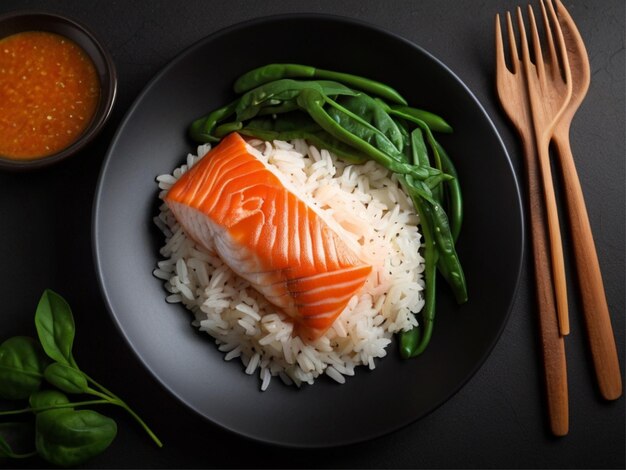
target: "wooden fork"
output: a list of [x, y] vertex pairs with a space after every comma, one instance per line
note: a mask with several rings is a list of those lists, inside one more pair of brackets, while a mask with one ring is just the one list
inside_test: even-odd
[[519, 134], [524, 151], [534, 265], [540, 337], [543, 357], [548, 413], [551, 431], [558, 436], [566, 435], [568, 431], [568, 390], [564, 339], [560, 332], [555, 306], [555, 300], [546, 226], [546, 212], [543, 201], [541, 182], [537, 159], [537, 147], [535, 142], [531, 109], [522, 62], [518, 56], [514, 30], [510, 13], [507, 13], [506, 19], [512, 71], [507, 68], [500, 23], [500, 16], [496, 15], [495, 29], [496, 37], [496, 78], [497, 92], [502, 106]]
[[532, 7], [528, 4], [528, 19], [531, 29], [533, 51], [535, 59], [533, 64], [530, 58], [529, 48], [521, 8], [517, 9], [518, 25], [521, 39], [522, 61], [524, 67], [539, 161], [544, 193], [544, 201], [546, 206], [550, 243], [550, 249], [559, 328], [562, 335], [569, 334], [568, 306], [564, 260], [559, 221], [550, 163], [549, 145], [555, 128], [571, 97], [572, 91], [571, 75], [567, 53], [562, 32], [552, 5], [549, 2], [547, 11], [543, 0], [540, 1], [546, 40], [546, 45], [549, 55], [544, 57]]
[[598, 259], [581, 186], [577, 173], [570, 146], [569, 137], [570, 125], [574, 115], [585, 96], [590, 83], [590, 68], [588, 58], [582, 38], [573, 20], [560, 0], [556, 0], [558, 20], [561, 25], [567, 49], [572, 77], [572, 96], [554, 131], [552, 138], [562, 171], [567, 209], [579, 284], [588, 339], [600, 392], [605, 399], [614, 400], [622, 395], [622, 385], [617, 352]]

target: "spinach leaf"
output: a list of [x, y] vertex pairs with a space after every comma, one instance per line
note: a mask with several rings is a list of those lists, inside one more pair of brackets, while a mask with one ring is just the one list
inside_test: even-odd
[[74, 368], [61, 363], [56, 362], [49, 365], [44, 372], [44, 376], [47, 381], [59, 389], [67, 393], [85, 393], [88, 389], [88, 383], [83, 373]]
[[55, 390], [43, 390], [32, 393], [29, 399], [29, 403], [30, 407], [35, 409], [40, 408], [48, 407], [56, 405], [61, 405], [70, 403], [70, 402], [66, 395], [59, 391]]
[[69, 304], [59, 295], [47, 288], [43, 294], [37, 307], [35, 318], [35, 324], [40, 341], [47, 355], [52, 359], [60, 363], [67, 365], [75, 366], [75, 362], [72, 356], [72, 349], [75, 332], [75, 326], [71, 310]]
[[43, 372], [49, 361], [39, 344], [33, 338], [22, 336], [16, 336], [7, 340], [0, 345], [0, 397], [8, 399], [24, 399], [40, 387], [43, 377]]
[[39, 413], [36, 418], [36, 433], [35, 442], [38, 453], [49, 462], [64, 467], [77, 465], [102, 452], [111, 444], [117, 433], [117, 426], [114, 420], [92, 410], [55, 409]]
[[36, 452], [24, 452], [33, 441], [33, 427], [31, 423], [21, 422], [9, 422], [0, 424], [0, 458], [6, 457], [16, 459], [27, 458], [36, 455]]
[[0, 436], [0, 457], [10, 457], [13, 453], [12, 449], [8, 442], [6, 440], [1, 434]]

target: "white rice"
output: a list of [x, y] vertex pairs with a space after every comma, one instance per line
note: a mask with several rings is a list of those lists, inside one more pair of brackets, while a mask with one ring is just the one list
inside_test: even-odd
[[[215, 254], [207, 252], [188, 238], [164, 203], [154, 221], [165, 236], [165, 243], [160, 252], [163, 257], [153, 272], [156, 277], [165, 281], [166, 301], [172, 303], [182, 302], [194, 315], [193, 325], [212, 336], [227, 361], [239, 357], [247, 374], [258, 374], [262, 390], [266, 390], [272, 377], [278, 377], [287, 385], [311, 384], [322, 374], [342, 384], [360, 364], [374, 370], [378, 358], [384, 357], [394, 333], [409, 329], [417, 324], [414, 314], [423, 307], [423, 259], [419, 253], [421, 235], [418, 230], [418, 218], [410, 202], [393, 175], [373, 161], [360, 165], [350, 165], [336, 159], [327, 150], [319, 150], [302, 140], [266, 142], [255, 140], [249, 142], [249, 150], [268, 166], [292, 192], [312, 206], [361, 258], [374, 267], [360, 294], [355, 295], [327, 333], [314, 343], [308, 344], [292, 334], [293, 325], [287, 316], [270, 304], [245, 281], [232, 272]], [[188, 155], [186, 163], [169, 174], [157, 176], [161, 200], [181, 175], [210, 150], [209, 144], [198, 147], [197, 156]]]

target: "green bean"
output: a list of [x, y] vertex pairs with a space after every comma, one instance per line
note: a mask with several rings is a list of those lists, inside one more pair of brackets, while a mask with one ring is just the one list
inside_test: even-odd
[[[421, 206], [423, 212], [428, 214], [428, 221], [433, 227], [432, 232], [439, 255], [437, 263], [440, 267], [440, 271], [450, 286], [455, 296], [456, 301], [460, 304], [466, 302], [468, 297], [467, 291], [467, 287], [463, 270], [454, 243], [446, 213], [430, 192], [423, 181], [414, 181], [409, 186], [408, 192], [412, 198], [417, 211], [418, 202]], [[424, 199], [423, 203], [418, 198]], [[421, 215], [420, 217], [420, 223], [422, 223]]]
[[434, 236], [440, 255], [441, 262], [445, 265], [448, 276], [447, 280], [451, 287], [456, 299], [459, 304], [467, 301], [468, 296], [464, 273], [459, 259], [457, 253], [446, 214], [442, 207], [436, 201], [432, 206], [432, 219], [435, 225]]
[[437, 143], [438, 150], [441, 158], [442, 165], [442, 169], [446, 174], [450, 175], [454, 178], [449, 180], [446, 183], [448, 191], [448, 207], [446, 212], [448, 216], [450, 224], [450, 228], [455, 244], [458, 239], [461, 230], [463, 219], [463, 207], [462, 194], [457, 172], [452, 161], [441, 145]]
[[[376, 116], [373, 115], [364, 117], [359, 113], [354, 111], [351, 106], [354, 102], [348, 100], [347, 107], [332, 99], [326, 97], [326, 102], [329, 106], [328, 115], [343, 128], [398, 161], [404, 161], [402, 151], [404, 144], [401, 133], [393, 120], [383, 111]], [[374, 121], [374, 123], [369, 122], [368, 117]]]
[[214, 132], [214, 136], [220, 139], [232, 132], [238, 131], [244, 126], [240, 121], [231, 122], [222, 124], [217, 127]]
[[298, 102], [302, 108], [306, 110], [315, 122], [331, 135], [341, 141], [353, 146], [393, 172], [401, 174], [411, 174], [420, 181], [439, 172], [431, 168], [416, 168], [409, 164], [396, 160], [365, 141], [355, 136], [340, 125], [330, 117], [323, 107], [327, 99], [320, 93], [315, 90], [308, 89], [303, 91], [298, 97]]
[[[438, 270], [447, 282], [459, 303], [467, 301], [467, 286], [456, 248], [463, 218], [462, 197], [456, 170], [449, 156], [435, 138], [433, 132], [452, 132], [451, 126], [440, 116], [408, 105], [396, 91], [386, 85], [362, 77], [295, 64], [272, 64], [252, 70], [240, 77], [235, 84], [235, 92], [244, 94], [234, 102], [193, 123], [190, 132], [194, 140], [215, 142], [232, 131], [266, 140], [305, 139], [312, 144], [329, 150], [345, 161], [358, 164], [372, 159], [394, 173], [409, 196], [420, 219], [425, 263], [425, 304], [420, 316], [420, 326], [399, 335], [401, 356], [412, 357], [421, 354], [428, 345], [434, 328], [436, 275]], [[309, 80], [295, 80], [291, 78], [304, 78]], [[365, 93], [379, 96], [374, 98]]]
[[435, 164], [434, 166], [441, 171], [441, 161], [440, 156], [438, 151], [437, 142], [433, 135], [429, 126], [426, 122], [410, 114], [408, 114], [398, 111], [394, 111], [388, 106], [381, 102], [382, 106], [385, 107], [387, 112], [393, 115], [404, 119], [415, 124], [423, 130], [425, 134], [433, 153]]
[[343, 73], [317, 69], [316, 74], [317, 77], [327, 79], [343, 82], [353, 87], [366, 92], [374, 94], [395, 103], [406, 105], [406, 100], [394, 89], [382, 83], [359, 76]]
[[234, 114], [239, 100], [236, 100], [227, 105], [212, 112], [206, 116], [198, 119], [193, 122], [190, 127], [189, 132], [192, 139], [198, 142], [219, 142], [220, 139], [212, 135], [214, 129], [217, 123], [218, 122]]
[[294, 100], [303, 88], [314, 88], [323, 93], [334, 96], [339, 95], [353, 95], [357, 93], [339, 83], [324, 80], [316, 81], [300, 82], [292, 80], [280, 80], [252, 90], [228, 105], [218, 109], [206, 116], [196, 120], [190, 125], [190, 135], [193, 140], [200, 142], [218, 142], [223, 134], [215, 135], [214, 131], [217, 124], [236, 113], [238, 121], [242, 121], [252, 118], [258, 114], [271, 114], [287, 112], [299, 108]]
[[295, 111], [299, 109], [299, 107], [296, 100], [287, 100], [289, 101], [284, 101], [279, 104], [270, 106], [266, 106], [262, 108], [258, 111], [257, 116], [261, 116], [282, 114], [289, 113]]
[[304, 139], [308, 141], [312, 144], [320, 148], [324, 148], [328, 150], [349, 163], [361, 164], [368, 160], [367, 156], [356, 151], [353, 147], [342, 142], [334, 138], [320, 127], [307, 116], [301, 113], [292, 113], [291, 119], [286, 119], [285, 117], [257, 119], [251, 121], [244, 127], [239, 130], [241, 134], [262, 139], [267, 141], [278, 140]]
[[264, 66], [248, 71], [237, 79], [234, 84], [234, 91], [238, 94], [243, 93], [266, 83], [286, 78], [315, 78], [315, 68], [310, 66], [294, 64], [269, 64]]
[[411, 132], [411, 144], [413, 159], [413, 164], [419, 166], [428, 166], [429, 164], [428, 156], [426, 147], [421, 129], [417, 128]]
[[[412, 114], [397, 110], [393, 111], [391, 107], [381, 102], [381, 106], [386, 107], [386, 111], [397, 118], [401, 118], [413, 123], [423, 130], [426, 135], [426, 138], [433, 153], [434, 167], [446, 174], [445, 170], [443, 170], [441, 157], [439, 153], [439, 149], [440, 147], [433, 134], [428, 124], [424, 121], [416, 117], [416, 113]], [[435, 199], [439, 204], [443, 204], [445, 199], [445, 193], [444, 188], [441, 184], [441, 178], [435, 178], [428, 182], [430, 187], [433, 191], [433, 195]], [[406, 107], [404, 109], [415, 110], [415, 108], [410, 108]]]
[[285, 78], [315, 78], [331, 80], [344, 83], [350, 86], [366, 92], [372, 93], [395, 103], [402, 105], [407, 105], [406, 100], [394, 89], [382, 83], [360, 76], [326, 70], [304, 65], [296, 64], [270, 64], [252, 70], [246, 73], [237, 79], [234, 85], [234, 89], [235, 93], [242, 93], [264, 84]]
[[422, 329], [418, 326], [414, 327], [407, 331], [401, 331], [399, 334], [399, 349], [401, 357], [405, 359], [408, 359], [412, 357], [414, 352], [418, 347], [421, 340], [422, 334], [421, 335]]
[[420, 223], [424, 240], [424, 255], [425, 265], [424, 276], [425, 286], [425, 302], [421, 314], [423, 324], [400, 334], [400, 353], [402, 357], [407, 358], [415, 357], [423, 352], [429, 344], [432, 334], [434, 322], [436, 301], [436, 268], [439, 256], [435, 240], [433, 222], [428, 205], [423, 202], [416, 190], [411, 179], [402, 175], [399, 180], [411, 198], [420, 219]]
[[[463, 219], [463, 206], [461, 189], [456, 170], [452, 161], [444, 149], [434, 138], [430, 133], [430, 141], [437, 151], [440, 161], [442, 172], [453, 177], [446, 181], [447, 192], [448, 196], [448, 209], [446, 212], [449, 217], [450, 228], [455, 244], [459, 237]], [[416, 142], [412, 132], [411, 137], [412, 146], [416, 145], [420, 146], [420, 154], [425, 156], [426, 152], [424, 145], [423, 137]], [[418, 163], [422, 165], [427, 164], [427, 160], [423, 156]], [[425, 122], [418, 120], [418, 125], [425, 126]], [[413, 132], [419, 131], [417, 127]], [[418, 164], [415, 160], [413, 164]], [[421, 131], [419, 135], [421, 138]]]
[[398, 128], [400, 132], [401, 137], [404, 143], [402, 147], [403, 147], [404, 161], [409, 162], [413, 162], [412, 158], [411, 141], [410, 133], [408, 123], [404, 120], [392, 117], [393, 120]]
[[397, 151], [402, 152], [405, 146], [405, 140], [399, 126], [380, 104], [378, 100], [373, 99], [364, 93], [360, 93], [353, 96], [340, 96], [334, 100], [342, 107], [344, 112], [347, 110], [364, 121], [368, 122], [382, 133], [393, 145]]
[[450, 133], [453, 131], [452, 127], [441, 117], [433, 113], [420, 109], [407, 106], [403, 106], [391, 105], [389, 113], [393, 115], [411, 116], [424, 122], [431, 129], [437, 132]]
[[236, 107], [236, 111], [237, 119], [241, 121], [247, 120], [256, 116], [261, 108], [265, 106], [275, 106], [286, 101], [295, 100], [304, 89], [314, 89], [320, 93], [327, 96], [348, 95], [354, 95], [356, 92], [339, 83], [330, 81], [299, 81], [287, 79], [282, 79], [265, 84], [253, 89], [242, 95]]

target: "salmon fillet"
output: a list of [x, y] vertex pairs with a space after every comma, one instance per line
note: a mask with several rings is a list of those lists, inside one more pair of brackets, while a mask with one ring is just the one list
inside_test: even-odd
[[316, 340], [326, 332], [344, 309], [352, 296], [359, 292], [371, 271], [371, 266], [363, 262], [311, 207], [284, 187], [276, 175], [262, 162], [247, 151], [246, 143], [238, 133], [232, 133], [225, 138], [175, 183], [165, 197], [166, 203], [189, 237], [207, 249], [213, 247], [221, 259], [236, 273], [245, 279], [270, 302], [291, 317], [295, 323], [297, 333], [305, 340]]

